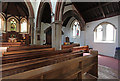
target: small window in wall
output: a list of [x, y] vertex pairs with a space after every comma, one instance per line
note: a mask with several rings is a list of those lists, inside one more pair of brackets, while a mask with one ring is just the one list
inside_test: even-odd
[[26, 33], [27, 31], [27, 22], [28, 21], [24, 20], [23, 21], [21, 24], [21, 32]]
[[11, 26], [11, 31], [16, 31], [16, 21], [13, 19], [10, 20]]
[[116, 30], [115, 26], [109, 23], [101, 23], [101, 24], [97, 26], [94, 30], [94, 42], [101, 42], [110, 43], [114, 43], [115, 41], [116, 34]]
[[78, 21], [76, 20], [74, 20], [72, 24], [73, 33], [73, 37], [76, 38], [76, 37], [80, 37], [80, 26]]

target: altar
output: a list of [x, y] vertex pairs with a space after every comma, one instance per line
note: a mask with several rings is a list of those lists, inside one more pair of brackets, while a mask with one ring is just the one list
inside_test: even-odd
[[12, 42], [13, 43], [17, 42], [17, 39], [15, 38], [9, 38], [8, 42]]

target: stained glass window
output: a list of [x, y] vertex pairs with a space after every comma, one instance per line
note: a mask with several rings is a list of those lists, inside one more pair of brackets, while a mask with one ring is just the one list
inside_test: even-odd
[[25, 19], [21, 24], [21, 32], [27, 32], [27, 21]]
[[11, 31], [16, 31], [16, 21], [13, 19], [12, 18], [10, 22], [11, 24]]
[[73, 37], [81, 36], [80, 35], [80, 26], [78, 21], [74, 21], [73, 24]]

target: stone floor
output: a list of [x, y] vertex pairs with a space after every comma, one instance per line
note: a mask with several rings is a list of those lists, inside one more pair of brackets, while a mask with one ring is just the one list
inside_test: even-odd
[[105, 66], [99, 65], [98, 68], [98, 78], [101, 79], [118, 79], [118, 72], [110, 68]]
[[[99, 63], [98, 70], [98, 80], [101, 81], [107, 81], [105, 80], [109, 81], [120, 81], [120, 73], [117, 72], [120, 72], [119, 69], [120, 71], [120, 60], [118, 60], [114, 58], [106, 56], [100, 55], [98, 55], [98, 65]], [[86, 55], [90, 55], [87, 53], [83, 54]], [[118, 79], [119, 76], [119, 80]], [[91, 79], [90, 81], [92, 81]]]
[[118, 72], [108, 67], [100, 65], [98, 65], [98, 79], [95, 77], [94, 77], [91, 75], [87, 73], [88, 74], [85, 74], [83, 81], [120, 81], [120, 79], [118, 79]]

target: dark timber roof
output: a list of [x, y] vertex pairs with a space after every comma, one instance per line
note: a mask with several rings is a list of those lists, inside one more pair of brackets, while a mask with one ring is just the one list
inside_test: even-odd
[[25, 3], [23, 2], [3, 2], [2, 5], [2, 12], [6, 14], [9, 14], [15, 16], [27, 16], [28, 18], [29, 14], [28, 9]]
[[74, 2], [72, 3], [79, 12], [87, 24], [87, 22], [89, 22], [101, 19], [110, 17], [118, 15], [120, 15], [120, 2]]

